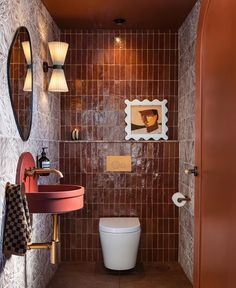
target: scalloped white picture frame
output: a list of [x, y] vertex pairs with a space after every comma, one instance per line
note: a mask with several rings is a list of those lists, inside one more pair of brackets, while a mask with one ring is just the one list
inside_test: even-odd
[[[158, 140], [162, 139], [164, 140], [168, 140], [167, 131], [168, 131], [167, 122], [168, 121], [167, 114], [168, 111], [167, 106], [167, 100], [165, 99], [161, 101], [157, 100], [149, 101], [151, 100], [146, 100], [140, 101], [136, 99], [132, 101], [126, 100], [125, 101], [126, 106], [125, 110], [126, 116], [125, 120], [126, 124], [125, 132], [127, 134], [125, 138], [127, 140], [133, 139], [136, 140], [151, 140], [149, 139]], [[145, 124], [143, 119], [147, 119], [146, 116], [142, 116], [142, 114], [153, 113], [153, 110], [158, 116], [155, 125], [148, 128]], [[154, 115], [146, 115], [150, 117], [154, 117]]]

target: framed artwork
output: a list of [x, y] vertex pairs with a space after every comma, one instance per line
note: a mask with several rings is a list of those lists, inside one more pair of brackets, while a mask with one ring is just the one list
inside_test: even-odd
[[166, 140], [168, 139], [167, 132], [168, 131], [167, 122], [168, 120], [166, 115], [168, 111], [167, 106], [167, 101], [166, 99], [162, 101], [156, 100], [151, 101], [147, 100], [142, 101], [136, 100], [133, 101], [125, 100], [126, 108], [125, 107], [126, 119], [125, 117], [126, 126], [125, 130], [127, 134], [125, 138], [127, 140], [131, 139], [138, 140], [142, 139], [147, 140], [153, 139], [156, 140], [162, 139]]

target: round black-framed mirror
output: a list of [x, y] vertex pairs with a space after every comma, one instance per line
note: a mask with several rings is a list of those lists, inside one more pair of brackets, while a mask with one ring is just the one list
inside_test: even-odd
[[14, 36], [9, 52], [7, 65], [8, 85], [12, 108], [13, 110], [14, 116], [19, 133], [23, 141], [27, 141], [29, 137], [31, 130], [32, 123], [33, 103], [33, 67], [32, 48], [30, 36], [29, 32], [27, 28], [21, 25], [17, 30]]

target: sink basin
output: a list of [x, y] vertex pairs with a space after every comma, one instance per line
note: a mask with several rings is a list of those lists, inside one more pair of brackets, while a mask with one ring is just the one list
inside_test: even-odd
[[38, 185], [38, 192], [26, 192], [27, 199], [30, 213], [64, 213], [77, 210], [82, 208], [84, 203], [84, 189], [82, 186], [74, 185], [58, 184], [60, 185]]
[[20, 157], [17, 165], [16, 182], [17, 184], [24, 183], [25, 185], [25, 190], [30, 213], [50, 213], [55, 214], [64, 213], [77, 210], [83, 208], [84, 202], [84, 187], [77, 185], [64, 184], [48, 185], [38, 185], [38, 178], [33, 175], [30, 177], [25, 177], [25, 171], [31, 169], [36, 166], [34, 159], [31, 153], [27, 152], [23, 152]]

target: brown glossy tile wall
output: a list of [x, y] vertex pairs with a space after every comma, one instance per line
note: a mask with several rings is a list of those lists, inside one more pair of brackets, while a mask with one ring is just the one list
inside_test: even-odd
[[[61, 134], [63, 140], [71, 140], [71, 129], [80, 127], [82, 140], [124, 140], [125, 135], [124, 131], [125, 123], [124, 103], [125, 99], [133, 100], [137, 99], [141, 100], [168, 99], [168, 135], [170, 140], [178, 140], [178, 103], [177, 99], [178, 91], [178, 43], [177, 32], [146, 31], [132, 31], [128, 30], [120, 31], [85, 31], [63, 30], [60, 39], [70, 44], [65, 66], [65, 72], [70, 92], [61, 95], [61, 117], [62, 121]], [[114, 39], [118, 34], [122, 42], [117, 44]]]
[[[178, 189], [178, 144], [177, 140], [178, 136], [177, 122], [178, 118], [178, 101], [177, 97], [178, 89], [178, 53], [177, 32], [146, 31], [81, 31], [63, 30], [61, 36], [61, 40], [68, 42], [70, 46], [65, 65], [65, 71], [70, 92], [61, 95], [61, 122], [60, 167], [64, 175], [63, 183], [81, 184], [86, 187], [85, 208], [79, 211], [63, 215], [61, 222], [62, 249], [61, 253], [62, 261], [74, 261], [91, 262], [101, 260], [101, 251], [99, 241], [98, 226], [99, 218], [105, 216], [136, 216], [140, 218], [142, 229], [141, 245], [139, 252], [139, 261], [150, 262], [175, 261], [178, 257], [178, 211], [171, 202], [171, 197]], [[170, 141], [166, 142], [124, 141], [125, 116], [124, 109], [124, 99], [135, 100], [168, 99], [168, 134]], [[107, 173], [105, 167], [106, 155], [132, 155], [132, 173]], [[71, 138], [71, 130], [80, 127], [82, 141], [78, 142], [67, 141]], [[121, 44], [115, 43], [114, 38], [118, 34], [121, 38]]]
[[[134, 216], [140, 218], [142, 229], [141, 243], [139, 256], [139, 260], [145, 262], [177, 261], [178, 241], [178, 211], [171, 201], [172, 194], [178, 190], [178, 167], [179, 163], [178, 152], [178, 142], [172, 142], [138, 142], [118, 142], [114, 143], [96, 142], [85, 142], [81, 143], [65, 142], [60, 143], [61, 170], [64, 175], [63, 183], [79, 184], [86, 187], [85, 206], [81, 211], [64, 214], [61, 220], [62, 261], [94, 261], [101, 260], [101, 253], [99, 241], [98, 224], [100, 217], [115, 216]], [[132, 155], [132, 173], [107, 173], [105, 165], [106, 155]]]

